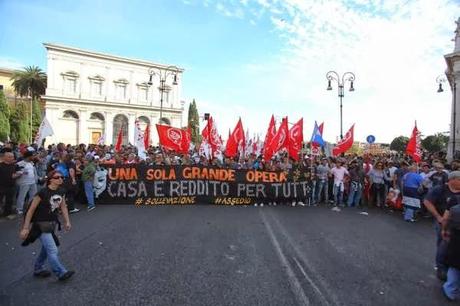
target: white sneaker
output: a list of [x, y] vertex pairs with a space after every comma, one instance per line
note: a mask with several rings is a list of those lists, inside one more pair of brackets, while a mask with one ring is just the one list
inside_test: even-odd
[[292, 202], [292, 207], [295, 207], [296, 205], [296, 203], [294, 202]]
[[297, 203], [301, 206], [306, 206], [304, 203], [300, 201], [300, 202]]
[[253, 205], [256, 207], [259, 205], [256, 203]]
[[265, 205], [262, 203], [261, 202], [260, 207], [263, 207]]
[[90, 206], [87, 210], [88, 212], [93, 210], [97, 207], [93, 206], [91, 208]]
[[73, 209], [68, 212], [71, 213], [76, 213], [80, 211], [80, 209], [76, 208]]

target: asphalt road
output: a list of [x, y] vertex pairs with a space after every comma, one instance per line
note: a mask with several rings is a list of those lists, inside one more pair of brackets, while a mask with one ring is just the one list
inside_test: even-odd
[[65, 283], [59, 282], [53, 277], [46, 279], [35, 279], [32, 275], [34, 258], [39, 249], [39, 243], [21, 248], [17, 235], [19, 224], [17, 220], [0, 219], [0, 305], [405, 305], [447, 305], [433, 270], [435, 238], [431, 223], [427, 220], [412, 224], [403, 222], [400, 214], [370, 210], [368, 215], [359, 214], [360, 210], [347, 209], [337, 212], [325, 207], [252, 207], [186, 206], [140, 207], [120, 206], [100, 206], [92, 212], [83, 211], [72, 216], [73, 229], [68, 233], [61, 233], [61, 259], [67, 268], [76, 270], [74, 277]]

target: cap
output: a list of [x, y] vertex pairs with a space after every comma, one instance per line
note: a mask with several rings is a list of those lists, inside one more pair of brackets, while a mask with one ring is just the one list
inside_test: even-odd
[[455, 179], [460, 179], [460, 171], [453, 171], [451, 172], [450, 172], [448, 176], [448, 180]]

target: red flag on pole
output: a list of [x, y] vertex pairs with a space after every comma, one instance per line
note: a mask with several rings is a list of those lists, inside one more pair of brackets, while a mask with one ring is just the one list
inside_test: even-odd
[[237, 154], [239, 146], [244, 144], [245, 142], [245, 138], [244, 131], [242, 123], [241, 118], [240, 118], [232, 133], [227, 141], [225, 152], [225, 155], [229, 157], [233, 157]]
[[268, 147], [270, 145], [271, 141], [275, 135], [276, 133], [276, 126], [274, 116], [273, 114], [272, 116], [269, 123], [269, 127], [268, 127], [264, 142], [264, 147]]
[[410, 156], [411, 156], [416, 163], [420, 162], [422, 156], [421, 143], [420, 133], [417, 128], [416, 122], [410, 139], [407, 145], [406, 149], [406, 153]]
[[212, 150], [212, 157], [214, 153], [220, 150], [222, 145], [221, 139], [217, 131], [217, 128], [213, 118], [210, 116], [206, 125], [202, 132], [202, 136], [206, 139]]
[[123, 127], [121, 127], [117, 136], [117, 141], [115, 147], [115, 151], [118, 152], [121, 150], [123, 138]]
[[333, 148], [332, 152], [333, 156], [337, 156], [341, 154], [342, 153], [344, 153], [352, 147], [354, 140], [354, 124], [353, 124], [346, 134], [344, 138], [337, 143], [337, 145]]
[[273, 155], [280, 150], [284, 148], [288, 148], [289, 144], [289, 135], [288, 122], [288, 118], [286, 117], [287, 118], [283, 118], [282, 122], [277, 132], [269, 144], [265, 146], [264, 156], [264, 160], [266, 161], [270, 160]]
[[158, 132], [160, 145], [169, 150], [175, 151], [179, 153], [188, 153], [191, 138], [190, 134], [190, 130], [184, 130], [179, 128], [175, 128], [167, 125], [163, 125], [157, 124], [156, 127]]
[[299, 160], [299, 153], [302, 148], [303, 138], [303, 118], [301, 118], [297, 123], [293, 125], [289, 131], [289, 156], [296, 160]]
[[146, 150], [149, 147], [150, 143], [150, 124], [147, 124], [146, 128], [144, 132], [144, 146]]

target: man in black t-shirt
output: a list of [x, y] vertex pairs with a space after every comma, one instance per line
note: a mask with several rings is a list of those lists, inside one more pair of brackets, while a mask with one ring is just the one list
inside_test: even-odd
[[21, 175], [19, 172], [16, 172], [16, 167], [14, 155], [12, 152], [5, 152], [0, 163], [0, 204], [4, 198], [3, 211], [3, 216], [9, 216], [12, 212], [12, 206], [15, 193], [15, 179]]
[[445, 263], [447, 248], [447, 242], [442, 239], [441, 225], [448, 216], [448, 212], [450, 208], [460, 203], [460, 171], [454, 171], [449, 174], [447, 183], [441, 186], [437, 186], [431, 189], [425, 197], [424, 204], [428, 211], [434, 216], [437, 240], [436, 264], [437, 270], [437, 275], [439, 279], [444, 280], [446, 279], [447, 267]]

